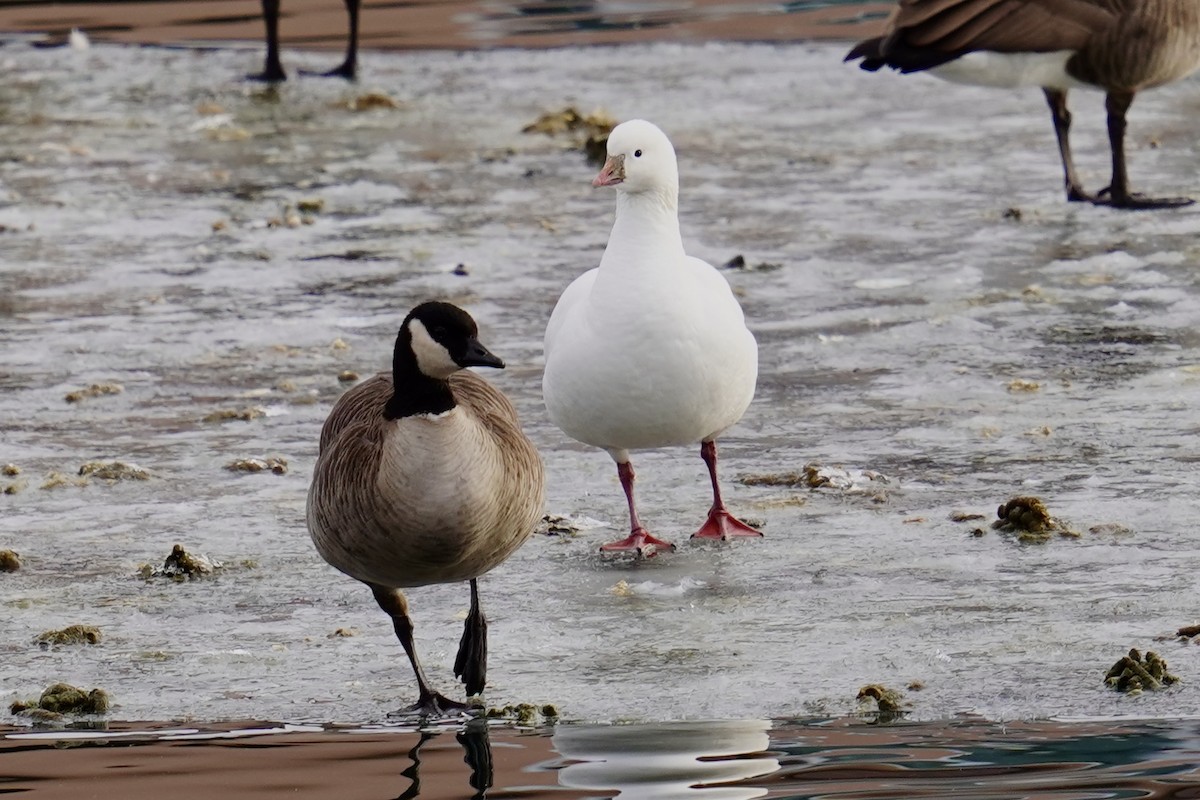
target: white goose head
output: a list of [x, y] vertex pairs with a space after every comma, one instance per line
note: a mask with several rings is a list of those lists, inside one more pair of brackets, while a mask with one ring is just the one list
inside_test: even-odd
[[627, 195], [655, 194], [676, 197], [678, 190], [678, 171], [675, 151], [667, 136], [655, 125], [644, 120], [631, 120], [617, 126], [610, 133], [607, 144], [607, 159], [601, 171], [593, 181], [594, 186], [615, 186], [620, 193]]

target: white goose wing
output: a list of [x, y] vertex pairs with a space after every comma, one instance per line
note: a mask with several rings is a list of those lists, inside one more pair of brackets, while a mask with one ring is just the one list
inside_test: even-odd
[[549, 358], [554, 343], [558, 338], [568, 318], [575, 313], [589, 295], [598, 273], [598, 268], [593, 268], [576, 278], [567, 288], [560, 297], [552, 313], [546, 329], [543, 348], [545, 357]]

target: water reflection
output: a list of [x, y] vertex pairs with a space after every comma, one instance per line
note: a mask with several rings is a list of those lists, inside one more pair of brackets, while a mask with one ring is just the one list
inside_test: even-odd
[[628, 725], [563, 725], [552, 731], [490, 728], [481, 719], [457, 729], [335, 728], [302, 725], [236, 724], [189, 730], [113, 725], [109, 730], [0, 730], [0, 792], [34, 800], [65, 800], [82, 797], [162, 798], [188, 786], [187, 796], [247, 800], [284, 796], [297, 800], [451, 800], [516, 797], [526, 800], [657, 800], [737, 800], [760, 797], [833, 800], [881, 800], [885, 798], [934, 798], [938, 800], [1078, 800], [1200, 797], [1200, 721], [1097, 721], [1014, 723], [970, 721], [868, 725], [858, 718], [794, 723], [746, 721]]
[[[487, 797], [486, 792], [494, 783], [491, 747], [486, 719], [472, 719], [455, 736], [456, 740], [462, 747], [464, 752], [463, 761], [469, 770], [466, 781], [474, 792], [471, 796], [472, 800]], [[407, 754], [411, 764], [400, 773], [411, 781], [409, 787], [395, 800], [409, 800], [422, 796], [421, 767], [422, 763], [421, 750], [430, 740], [436, 738], [441, 732], [433, 730], [424, 730], [419, 733], [419, 739]]]
[[747, 800], [767, 794], [766, 788], [730, 784], [775, 772], [780, 767], [777, 759], [762, 754], [770, 746], [770, 722], [758, 720], [687, 722], [664, 725], [610, 726], [563, 726], [554, 732], [553, 745], [564, 757], [574, 761], [560, 770], [559, 779], [564, 787], [612, 791], [612, 796], [633, 800], [651, 800], [655, 798], [694, 798], [708, 800]]

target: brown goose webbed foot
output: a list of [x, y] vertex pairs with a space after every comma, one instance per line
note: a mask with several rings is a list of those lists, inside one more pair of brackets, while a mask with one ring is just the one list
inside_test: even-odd
[[470, 579], [471, 607], [464, 624], [464, 628], [454, 666], [454, 674], [464, 682], [468, 698], [482, 693], [486, 683], [487, 641], [487, 623], [480, 606], [478, 596], [477, 579]]

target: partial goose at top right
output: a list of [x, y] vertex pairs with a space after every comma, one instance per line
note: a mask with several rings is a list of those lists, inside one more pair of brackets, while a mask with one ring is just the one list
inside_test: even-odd
[[[1126, 114], [1137, 92], [1181, 79], [1200, 67], [1200, 0], [899, 0], [882, 36], [859, 42], [844, 60], [862, 59], [860, 67], [871, 72], [886, 66], [904, 73], [927, 71], [950, 81], [1000, 87], [1041, 86], [1049, 103], [1062, 162], [1067, 199], [1124, 209], [1171, 208], [1193, 203], [1186, 197], [1150, 197], [1130, 191], [1125, 152]], [[1112, 168], [1111, 184], [1094, 195], [1085, 191], [1076, 173], [1069, 144], [1070, 113], [1067, 107], [1067, 91], [1073, 87], [1105, 90]]]

